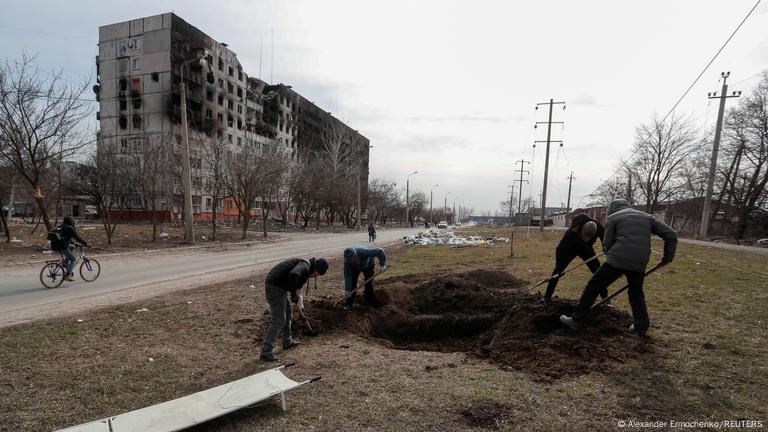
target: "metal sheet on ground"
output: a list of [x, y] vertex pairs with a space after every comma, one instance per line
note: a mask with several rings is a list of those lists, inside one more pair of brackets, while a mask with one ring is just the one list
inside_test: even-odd
[[[58, 432], [169, 432], [183, 430], [240, 409], [247, 407], [305, 384], [309, 381], [299, 383], [288, 378], [281, 372], [282, 366], [184, 397], [122, 414], [103, 420], [61, 430]], [[103, 425], [107, 428], [96, 429], [99, 424]]]

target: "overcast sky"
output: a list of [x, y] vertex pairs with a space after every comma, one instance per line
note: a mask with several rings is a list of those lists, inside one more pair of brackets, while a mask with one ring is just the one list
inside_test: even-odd
[[[19, 57], [24, 50], [37, 54], [44, 69], [62, 68], [71, 80], [94, 75], [98, 26], [172, 11], [236, 52], [248, 74], [258, 76], [262, 45], [262, 79], [286, 83], [371, 139], [371, 176], [389, 178], [404, 186], [407, 173], [419, 170], [411, 179], [411, 190], [427, 190], [437, 183], [436, 198], [440, 203], [448, 192], [476, 210], [496, 210], [516, 177], [514, 160], [533, 160], [531, 182], [523, 191], [523, 196], [540, 194], [544, 162], [544, 146], [531, 147], [534, 140], [546, 139], [546, 128], [533, 129], [534, 121], [546, 121], [546, 109], [534, 110], [535, 104], [551, 99], [567, 102], [567, 110], [555, 109], [554, 120], [566, 123], [553, 129], [553, 139], [563, 139], [564, 147], [552, 146], [550, 161], [549, 207], [566, 202], [568, 172], [574, 171], [573, 205], [614, 171], [617, 159], [629, 153], [636, 125], [656, 113], [665, 114], [748, 12], [756, 0], [706, 1], [550, 1], [546, 2], [476, 1], [193, 1], [133, 0], [129, 2], [4, 0], [0, 22], [0, 57]], [[679, 113], [691, 115], [702, 128], [712, 128], [718, 106], [707, 99], [707, 92], [718, 89], [720, 71], [731, 71], [732, 90], [748, 91], [758, 82], [758, 73], [768, 68], [768, 2], [763, 2], [680, 106]]]

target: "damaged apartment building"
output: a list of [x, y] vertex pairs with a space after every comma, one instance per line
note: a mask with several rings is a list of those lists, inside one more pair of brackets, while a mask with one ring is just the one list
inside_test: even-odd
[[[344, 128], [360, 146], [362, 194], [367, 195], [369, 142], [366, 138], [284, 84], [270, 84], [246, 73], [236, 54], [226, 43], [218, 42], [173, 13], [168, 13], [99, 27], [99, 53], [97, 57], [97, 84], [94, 88], [100, 105], [97, 115], [100, 126], [97, 142], [99, 146], [109, 146], [122, 155], [139, 155], [144, 142], [151, 141], [179, 152], [182, 143], [180, 82], [183, 78], [186, 85], [192, 182], [193, 217], [198, 221], [210, 220], [212, 198], [204, 191], [203, 173], [206, 168], [201, 153], [203, 139], [220, 139], [234, 149], [238, 147], [259, 148], [274, 146], [289, 155], [294, 164], [309, 158], [322, 146], [322, 137], [326, 128]], [[169, 180], [155, 199], [162, 220], [180, 220], [181, 167], [172, 167], [168, 168]], [[146, 219], [137, 199], [123, 203], [116, 216], [120, 218]]]

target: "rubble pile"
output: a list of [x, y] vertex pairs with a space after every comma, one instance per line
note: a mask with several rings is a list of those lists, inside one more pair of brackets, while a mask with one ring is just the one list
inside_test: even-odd
[[496, 236], [488, 237], [472, 236], [464, 237], [456, 236], [454, 232], [450, 231], [445, 232], [441, 232], [434, 230], [429, 231], [407, 236], [404, 237], [404, 243], [411, 245], [426, 246], [442, 245], [452, 247], [479, 246], [485, 245], [492, 246], [499, 242], [509, 242], [509, 238]]

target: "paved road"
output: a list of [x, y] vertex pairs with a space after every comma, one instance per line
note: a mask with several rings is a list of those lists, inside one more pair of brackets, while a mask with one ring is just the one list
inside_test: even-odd
[[[155, 251], [147, 253], [98, 257], [103, 270], [99, 279], [90, 283], [81, 282], [77, 276], [75, 282], [66, 282], [57, 289], [46, 289], [40, 283], [38, 277], [42, 263], [0, 267], [0, 326], [71, 313], [93, 307], [124, 302], [148, 297], [175, 290], [190, 288], [210, 283], [244, 277], [266, 269], [275, 262], [289, 257], [340, 254], [343, 247], [367, 243], [367, 231], [358, 233], [292, 234], [287, 241], [249, 246], [231, 246], [224, 250], [212, 250], [208, 249]], [[392, 242], [407, 234], [417, 232], [417, 229], [392, 229], [378, 231], [376, 244], [380, 245]]]

